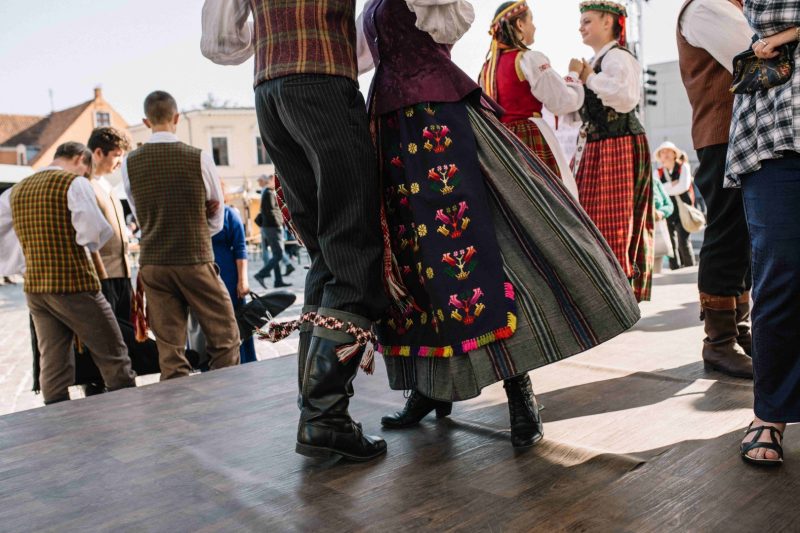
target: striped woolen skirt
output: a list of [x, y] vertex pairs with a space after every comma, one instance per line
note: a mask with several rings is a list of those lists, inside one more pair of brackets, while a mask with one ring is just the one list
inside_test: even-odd
[[629, 279], [638, 301], [650, 301], [654, 253], [654, 213], [650, 151], [646, 136], [642, 134], [588, 142], [585, 147], [581, 163], [575, 176], [581, 204], [605, 238]]
[[524, 144], [530, 148], [539, 158], [555, 175], [560, 176], [560, 170], [556, 159], [551, 149], [548, 145], [538, 126], [530, 120], [526, 119], [504, 123], [504, 125], [520, 138]]
[[478, 152], [478, 161], [487, 186], [491, 214], [505, 274], [515, 289], [517, 325], [514, 335], [465, 354], [449, 357], [385, 356], [390, 386], [397, 390], [416, 390], [430, 398], [452, 401], [469, 399], [478, 395], [483, 387], [583, 352], [624, 332], [638, 322], [639, 310], [627, 279], [602, 236], [578, 203], [533, 152], [486, 110], [462, 103], [447, 105], [466, 105]]

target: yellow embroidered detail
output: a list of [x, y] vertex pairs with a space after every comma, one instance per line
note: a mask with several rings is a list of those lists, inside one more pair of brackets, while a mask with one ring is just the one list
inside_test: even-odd
[[422, 325], [426, 325], [427, 323], [428, 317], [427, 313], [423, 312], [420, 316], [420, 322]]
[[426, 141], [424, 145], [423, 146], [425, 150], [430, 151], [433, 149], [433, 145], [430, 141]]
[[410, 189], [412, 194], [418, 194], [420, 190], [420, 186], [419, 183], [415, 182], [411, 184], [411, 189]]
[[417, 145], [414, 143], [409, 143], [408, 146], [408, 152], [413, 155], [417, 153], [418, 149]]
[[414, 116], [415, 113], [413, 107], [407, 107], [405, 110], [405, 116], [410, 118]]
[[418, 226], [417, 230], [419, 237], [425, 237], [427, 234], [427, 226], [424, 224], [422, 224]]
[[428, 279], [433, 279], [434, 275], [434, 270], [430, 267], [428, 267], [426, 271], [426, 275]]

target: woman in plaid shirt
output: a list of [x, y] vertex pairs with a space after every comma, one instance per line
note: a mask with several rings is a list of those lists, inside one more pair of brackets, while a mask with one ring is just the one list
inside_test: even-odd
[[[800, 209], [800, 85], [800, 73], [795, 69], [790, 82], [768, 90], [736, 97], [726, 172], [726, 187], [741, 187], [751, 239], [754, 308], [752, 313], [753, 325], [754, 408], [755, 418], [747, 430], [740, 451], [746, 461], [762, 465], [780, 465], [782, 461], [782, 433], [787, 423], [800, 422]], [[776, 56], [775, 48], [800, 39], [800, 0], [747, 0], [744, 11], [750, 25], [760, 38], [752, 46], [758, 57], [767, 58]], [[799, 57], [795, 48], [795, 63]]]

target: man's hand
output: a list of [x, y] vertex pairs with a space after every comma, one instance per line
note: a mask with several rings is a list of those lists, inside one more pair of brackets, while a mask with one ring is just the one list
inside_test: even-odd
[[215, 200], [207, 200], [206, 203], [206, 212], [207, 218], [212, 218], [219, 210], [220, 206], [220, 202]]

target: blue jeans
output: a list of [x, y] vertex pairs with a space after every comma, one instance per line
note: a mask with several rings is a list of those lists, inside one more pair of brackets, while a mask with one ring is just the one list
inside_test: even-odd
[[262, 235], [264, 239], [262, 242], [262, 248], [269, 246], [272, 257], [254, 277], [259, 278], [263, 278], [268, 273], [274, 271], [276, 285], [282, 283], [282, 276], [280, 268], [281, 261], [284, 256], [283, 245], [283, 232], [282, 228], [276, 227], [267, 227], [262, 229]]
[[755, 414], [764, 421], [793, 423], [800, 421], [800, 156], [762, 161], [762, 168], [742, 178], [742, 190], [752, 249], [753, 300], [752, 319]]

